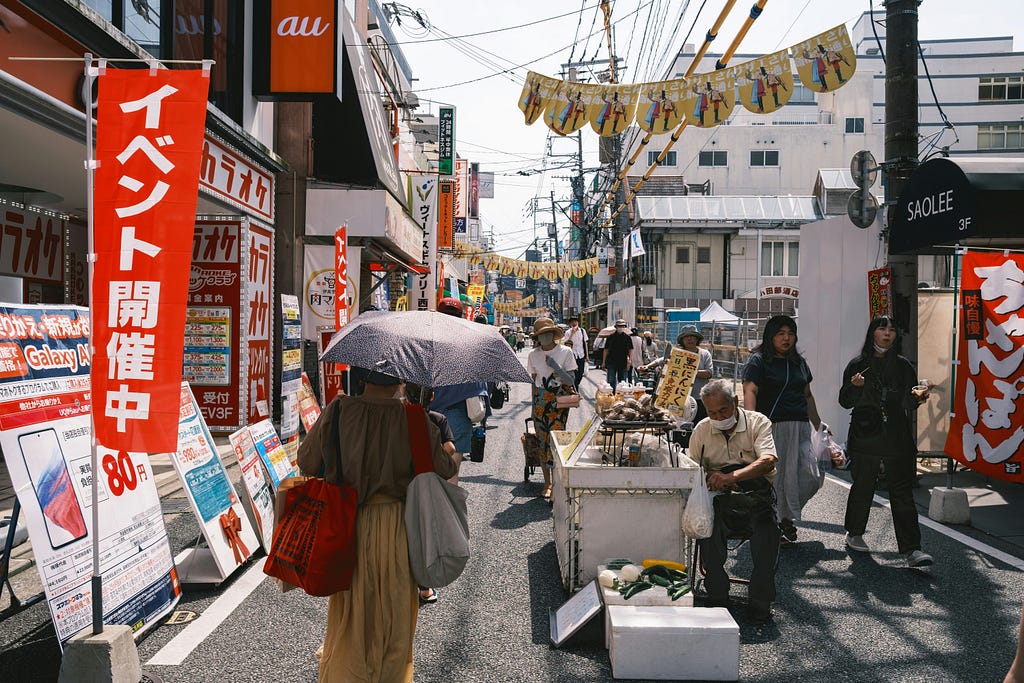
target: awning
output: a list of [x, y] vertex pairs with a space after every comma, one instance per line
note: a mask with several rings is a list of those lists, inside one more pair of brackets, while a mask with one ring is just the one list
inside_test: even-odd
[[719, 196], [689, 195], [685, 196], [641, 196], [636, 198], [639, 216], [643, 223], [727, 222], [800, 223], [817, 220], [821, 217], [816, 210], [814, 198], [809, 196]]
[[1022, 241], [1018, 218], [1024, 201], [1024, 158], [981, 157], [945, 158], [940, 157], [925, 162], [916, 169], [898, 202], [890, 239], [890, 251], [899, 254], [943, 253], [949, 251], [939, 247], [957, 244], [967, 246], [1003, 246], [1020, 245]]
[[326, 237], [332, 237], [341, 225], [348, 225], [348, 238], [370, 238], [392, 253], [394, 260], [400, 262], [405, 266], [421, 265], [423, 249], [423, 230], [404, 210], [403, 206], [386, 190], [349, 189], [325, 184], [312, 184], [307, 188], [306, 201], [306, 235]]

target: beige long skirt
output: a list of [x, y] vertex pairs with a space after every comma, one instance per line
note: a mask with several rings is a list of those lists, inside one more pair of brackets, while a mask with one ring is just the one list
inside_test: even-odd
[[409, 566], [407, 537], [404, 519], [404, 501], [378, 494], [372, 497], [359, 509], [356, 526], [358, 557], [350, 589], [332, 595], [329, 599], [327, 627], [319, 669], [319, 680], [323, 683], [385, 683], [413, 681], [413, 641], [418, 609], [417, 587]]

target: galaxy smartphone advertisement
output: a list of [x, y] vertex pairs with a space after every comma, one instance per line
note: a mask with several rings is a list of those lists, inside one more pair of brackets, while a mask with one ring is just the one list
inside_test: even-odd
[[[72, 636], [91, 626], [92, 520], [89, 354], [88, 349], [90, 323], [87, 309], [70, 306], [0, 306], [0, 446], [22, 509], [56, 633], [61, 646]], [[178, 601], [180, 591], [148, 455], [140, 453], [116, 452], [100, 448], [98, 486], [100, 561], [103, 577], [105, 624], [129, 624], [138, 634], [170, 611]]]

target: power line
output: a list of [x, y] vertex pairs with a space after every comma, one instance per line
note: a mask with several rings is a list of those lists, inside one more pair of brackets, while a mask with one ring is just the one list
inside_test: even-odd
[[[552, 16], [526, 23], [483, 31], [458, 35], [450, 35], [433, 38], [417, 39], [406, 41], [397, 41], [393, 43], [386, 43], [389, 45], [407, 45], [436, 42], [440, 42], [471, 37], [475, 37], [524, 28], [567, 17], [576, 13], [575, 9], [574, 11]], [[580, 11], [581, 13], [586, 7], [585, 3]], [[436, 28], [431, 26], [427, 29]]]

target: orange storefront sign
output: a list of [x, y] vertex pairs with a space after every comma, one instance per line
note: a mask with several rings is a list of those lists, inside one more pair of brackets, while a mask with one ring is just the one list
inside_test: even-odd
[[456, 183], [450, 180], [441, 180], [440, 185], [438, 199], [438, 249], [453, 249], [453, 241]]
[[254, 49], [254, 93], [262, 99], [307, 99], [312, 96], [337, 92], [339, 84], [336, 80], [340, 36], [338, 0], [271, 0], [266, 3], [258, 3], [254, 20], [257, 24]]

